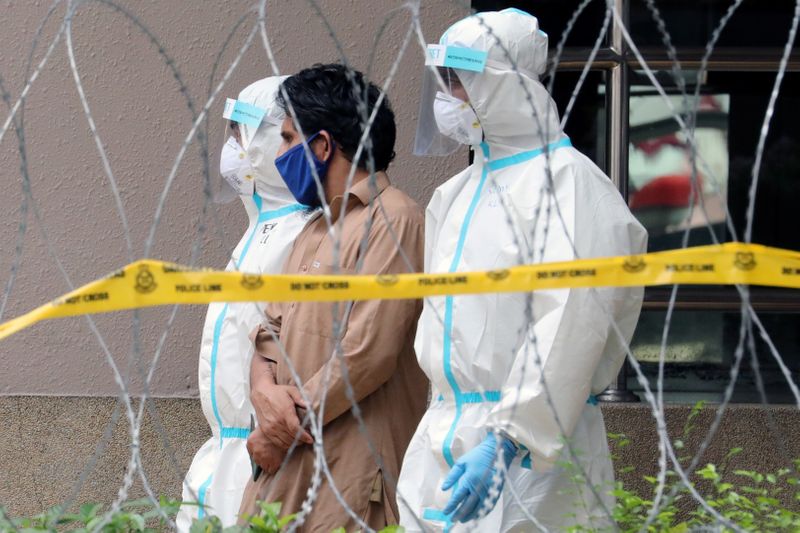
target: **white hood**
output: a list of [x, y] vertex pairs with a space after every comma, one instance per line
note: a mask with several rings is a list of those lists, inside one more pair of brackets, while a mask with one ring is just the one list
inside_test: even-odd
[[[562, 135], [557, 107], [538, 78], [546, 70], [548, 38], [539, 28], [537, 18], [516, 9], [507, 9], [499, 12], [484, 12], [467, 17], [450, 27], [441, 38], [440, 44], [470, 48], [488, 52], [485, 70], [481, 73], [458, 70], [459, 76], [484, 131], [485, 141], [490, 147], [492, 159], [540, 147], [558, 140]], [[538, 120], [534, 119], [534, 107]]]
[[264, 209], [272, 209], [298, 203], [286, 186], [274, 163], [275, 157], [281, 143], [280, 126], [272, 123], [269, 118], [274, 119], [279, 125], [285, 116], [276, 101], [280, 85], [287, 76], [272, 76], [252, 83], [240, 92], [238, 99], [267, 111], [265, 118], [257, 129], [242, 123], [240, 127], [242, 146], [246, 151], [255, 174], [255, 191], [265, 202]]

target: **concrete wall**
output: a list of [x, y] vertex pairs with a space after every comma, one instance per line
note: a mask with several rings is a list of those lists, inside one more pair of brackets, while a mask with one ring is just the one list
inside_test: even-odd
[[[12, 516], [35, 514], [50, 506], [64, 502], [71, 496], [80, 502], [112, 502], [121, 483], [128, 454], [129, 439], [126, 420], [111, 421], [116, 401], [111, 398], [91, 398], [1, 397], [0, 402], [0, 419], [3, 423], [0, 433], [0, 505], [5, 505]], [[153, 402], [158, 421], [148, 415], [142, 430], [142, 452], [144, 468], [155, 493], [179, 497], [182, 477], [195, 451], [210, 435], [197, 402], [189, 399], [158, 399]], [[771, 472], [787, 465], [770, 431], [767, 414], [771, 414], [789, 457], [800, 457], [800, 412], [790, 407], [773, 407], [765, 411], [760, 406], [734, 405], [726, 414], [713, 445], [704, 456], [704, 461], [719, 464], [730, 448], [737, 446], [746, 450], [730, 464], [731, 470], [740, 468]], [[648, 486], [641, 476], [654, 475], [658, 453], [655, 426], [647, 405], [603, 406], [609, 432], [626, 434], [632, 443], [617, 452], [616, 469], [633, 466], [636, 470], [620, 476], [626, 485], [647, 494]], [[686, 453], [693, 452], [706, 434], [714, 414], [713, 408], [706, 408], [696, 420], [695, 428], [686, 440]], [[667, 407], [667, 418], [671, 436], [679, 438], [689, 410], [686, 406]], [[97, 445], [105, 443], [104, 434], [110, 425], [114, 430], [94, 467], [76, 494], [76, 482], [91, 461]], [[141, 484], [138, 480], [132, 492], [133, 497], [142, 496]]]
[[[58, 257], [75, 286], [86, 283], [142, 256], [166, 177], [191, 124], [191, 115], [171, 73], [158, 56], [158, 49], [121, 14], [102, 2], [87, 2], [77, 11], [73, 25], [73, 43], [81, 79], [119, 188], [132, 237], [133, 252], [128, 252], [119, 215], [78, 98], [63, 39], [32, 88], [24, 111], [25, 135], [33, 195], [43, 223], [35, 222], [29, 206], [21, 267], [2, 319], [14, 317], [69, 290], [51, 253]], [[114, 395], [118, 390], [104, 355], [84, 318], [70, 318], [37, 325], [0, 344], [0, 394]], [[212, 67], [227, 35], [254, 2], [247, 0], [213, 1], [205, 0], [119, 1], [154, 33], [179, 70], [197, 108], [206, 100]], [[222, 268], [245, 227], [245, 213], [238, 202], [212, 206], [210, 215], [201, 221], [204, 187], [198, 145], [191, 146], [171, 188], [150, 257], [187, 263], [201, 224], [205, 224], [199, 264]], [[363, 71], [371, 67], [372, 80], [384, 82], [412, 19], [406, 10], [397, 13], [377, 37], [389, 11], [403, 4], [400, 0], [323, 0], [318, 3], [350, 63]], [[445, 159], [412, 157], [423, 53], [416, 41], [411, 41], [389, 93], [398, 121], [397, 159], [389, 173], [394, 182], [424, 205], [435, 186], [466, 163], [466, 152]], [[308, 1], [268, 1], [267, 28], [281, 72], [292, 73], [313, 63], [340, 60], [335, 43]], [[181, 308], [166, 344], [151, 391], [158, 396], [196, 397], [196, 361], [204, 309], [198, 306]], [[0, 4], [0, 75], [13, 100], [21, 93], [35, 32], [52, 1], [9, 0]], [[10, 130], [0, 145], [0, 284], [4, 289], [13, 263], [23, 200], [16, 136]], [[222, 102], [253, 81], [272, 73], [258, 36], [211, 110], [210, 128], [212, 176], [217, 180], [218, 153], [225, 139]], [[122, 312], [94, 318], [123, 374], [127, 373], [133, 340], [133, 312]], [[444, 29], [467, 12], [461, 3], [448, 0], [425, 1], [421, 13], [425, 36], [436, 40]], [[146, 360], [151, 359], [166, 323], [169, 308], [141, 311], [141, 344]], [[218, 83], [256, 20], [252, 13], [237, 31], [214, 79]], [[38, 64], [64, 16], [63, 4], [47, 23], [33, 58]]]

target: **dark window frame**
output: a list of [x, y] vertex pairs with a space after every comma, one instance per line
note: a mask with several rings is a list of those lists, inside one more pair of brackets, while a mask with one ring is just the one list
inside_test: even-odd
[[[607, 47], [601, 47], [591, 68], [595, 70], [605, 70], [609, 73], [606, 94], [606, 149], [607, 173], [622, 195], [627, 199], [628, 177], [628, 152], [629, 142], [628, 107], [630, 93], [629, 76], [630, 70], [640, 68], [640, 62], [629, 48], [616, 20], [612, 18]], [[754, 71], [770, 72], [778, 70], [783, 49], [732, 48], [728, 47], [713, 52], [707, 64], [707, 70], [732, 71]], [[682, 286], [677, 305], [681, 308], [716, 310], [727, 310], [737, 307], [738, 294], [729, 288], [698, 288], [690, 286]], [[768, 312], [800, 312], [800, 299], [785, 290], [754, 287], [750, 290], [752, 304], [756, 310]], [[589, 59], [590, 50], [570, 50], [565, 48], [557, 70], [582, 70]], [[639, 50], [650, 69], [668, 69], [672, 67], [672, 62], [664, 49], [645, 48]], [[644, 309], [667, 309], [670, 289], [657, 287], [647, 290]], [[699, 49], [677, 49], [682, 68], [688, 69], [700, 67], [705, 50]], [[789, 56], [787, 71], [800, 72], [800, 53], [795, 52]], [[629, 0], [615, 0], [615, 5], [622, 15], [623, 20], [627, 21]]]
[[[612, 16], [604, 45], [600, 47], [590, 68], [594, 71], [606, 72], [605, 170], [624, 198], [628, 198], [629, 127], [628, 123], [630, 90], [629, 82], [631, 71], [641, 68], [640, 62], [628, 45], [617, 21]], [[782, 48], [720, 46], [713, 51], [706, 65], [708, 71], [774, 72], [778, 70], [783, 52]], [[675, 306], [677, 310], [686, 309], [716, 311], [730, 311], [740, 308], [740, 298], [734, 287], [705, 287], [681, 286]], [[760, 287], [750, 287], [751, 303], [756, 312], [800, 313], [800, 298], [791, 290]], [[555, 72], [580, 71], [585, 68], [591, 53], [591, 47], [564, 47]], [[603, 401], [639, 401], [638, 397], [627, 389], [628, 364], [627, 360], [617, 379], [602, 396]], [[673, 64], [664, 47], [647, 46], [638, 49], [650, 69], [657, 70], [669, 70]], [[672, 287], [653, 287], [646, 290], [643, 311], [668, 310]], [[706, 50], [702, 48], [677, 46], [677, 55], [683, 69], [698, 69]], [[622, 16], [623, 23], [628, 27], [630, 0], [614, 0], [615, 6]], [[800, 51], [794, 51], [789, 57], [787, 72], [800, 72]], [[554, 60], [555, 46], [551, 46], [550, 60]]]

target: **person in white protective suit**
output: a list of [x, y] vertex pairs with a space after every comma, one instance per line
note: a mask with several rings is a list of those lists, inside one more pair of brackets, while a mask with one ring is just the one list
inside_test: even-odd
[[[428, 298], [421, 317], [415, 347], [421, 366], [432, 382], [431, 402], [405, 454], [398, 486], [401, 523], [408, 531], [559, 531], [574, 524], [601, 527], [608, 525], [613, 475], [603, 418], [594, 396], [606, 388], [620, 370], [639, 315], [643, 288], [564, 289], [523, 293], [500, 293]], [[426, 212], [425, 272], [492, 271], [491, 276], [502, 277], [505, 268], [519, 264], [565, 261], [581, 258], [645, 253], [647, 236], [608, 177], [591, 161], [575, 149], [560, 128], [556, 107], [538, 78], [546, 69], [548, 39], [534, 17], [516, 9], [475, 14], [449, 27], [437, 46], [429, 44], [415, 153], [444, 155], [467, 143], [475, 152], [474, 163], [435, 190]], [[592, 271], [566, 268], [558, 276], [591, 276]], [[575, 475], [584, 476], [585, 482], [574, 482]]]
[[[198, 451], [185, 478], [182, 497], [184, 502], [177, 517], [178, 530], [188, 532], [193, 519], [211, 515], [218, 516], [224, 526], [234, 526], [246, 483], [253, 472], [246, 446], [253, 410], [249, 397], [249, 369], [254, 346], [249, 336], [264, 317], [258, 302], [213, 303], [208, 307], [201, 343], [198, 377], [200, 397], [204, 413], [213, 435]], [[249, 219], [248, 228], [233, 252], [226, 269], [254, 273], [279, 273], [295, 238], [308, 220], [309, 209], [297, 203], [273, 164], [280, 142], [280, 125], [284, 117], [275, 100], [283, 77], [269, 77], [253, 83], [241, 92], [237, 101], [229, 100], [225, 116], [232, 119], [239, 134], [229, 138], [222, 152], [220, 167], [222, 177], [240, 195]], [[255, 279], [253, 289], [259, 285]]]

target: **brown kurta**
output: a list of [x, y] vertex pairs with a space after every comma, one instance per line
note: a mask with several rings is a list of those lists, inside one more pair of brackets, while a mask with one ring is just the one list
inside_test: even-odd
[[[324, 453], [336, 486], [354, 513], [376, 529], [398, 521], [394, 486], [407, 446], [426, 407], [428, 381], [418, 366], [413, 347], [416, 325], [421, 309], [420, 300], [374, 300], [355, 302], [339, 336], [352, 388], [371, 440], [383, 463], [383, 472], [370, 451], [368, 441], [351, 412], [338, 356], [332, 356], [335, 344], [334, 316], [343, 318], [347, 302], [331, 303], [307, 302], [269, 304], [266, 310], [267, 320], [256, 336], [256, 354], [275, 362], [274, 371], [278, 384], [296, 384], [280, 351], [265, 327], [273, 327], [318, 413], [327, 370], [330, 374], [324, 405]], [[351, 188], [342, 230], [338, 266], [334, 262], [334, 243], [322, 215], [310, 221], [298, 237], [283, 269], [286, 274], [392, 274], [423, 270], [424, 214], [417, 204], [401, 191], [391, 186], [385, 174], [378, 173], [373, 183], [363, 179]], [[255, 484], [251, 480], [245, 492], [240, 513], [255, 514], [257, 500], [283, 503], [283, 514], [298, 512], [309, 488], [314, 468], [314, 453], [311, 445], [302, 445], [295, 449], [285, 467], [274, 476], [262, 475]], [[353, 532], [357, 525], [337, 501], [325, 477], [312, 510], [302, 530], [327, 533], [340, 525]], [[338, 216], [343, 198], [334, 198], [330, 210]], [[406, 257], [396, 247], [398, 241]]]

